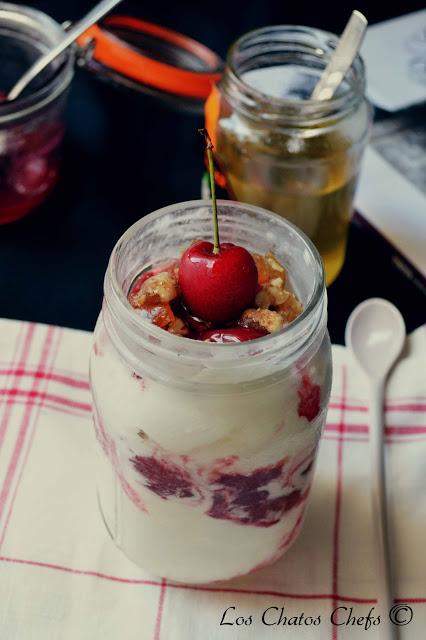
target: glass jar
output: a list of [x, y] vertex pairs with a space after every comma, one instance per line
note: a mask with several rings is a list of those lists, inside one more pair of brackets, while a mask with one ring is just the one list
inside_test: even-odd
[[311, 100], [310, 96], [336, 46], [337, 37], [329, 33], [305, 27], [274, 26], [257, 30], [242, 36], [230, 49], [223, 78], [213, 90], [206, 104], [206, 125], [211, 134], [219, 166], [232, 198], [264, 207], [284, 216], [303, 230], [315, 243], [323, 259], [328, 285], [336, 278], [344, 261], [348, 228], [361, 157], [367, 141], [371, 111], [364, 94], [365, 83], [363, 61], [357, 58], [334, 97], [324, 101]]
[[112, 253], [105, 279], [105, 301], [95, 331], [90, 367], [97, 449], [96, 475], [100, 508], [110, 535], [128, 557], [153, 574], [188, 583], [203, 583], [245, 574], [274, 560], [287, 550], [300, 531], [310, 486], [318, 443], [325, 420], [331, 380], [331, 350], [326, 325], [326, 296], [321, 259], [308, 239], [284, 219], [257, 207], [219, 200], [221, 241], [237, 243], [262, 254], [272, 250], [288, 271], [293, 288], [305, 306], [302, 314], [283, 330], [251, 342], [232, 344], [211, 344], [172, 335], [141, 317], [127, 302], [127, 292], [138, 273], [176, 256], [195, 238], [211, 236], [211, 204], [207, 201], [193, 201], [170, 206], [142, 218], [121, 237]]
[[15, 83], [39, 56], [45, 53], [62, 39], [63, 31], [60, 25], [43, 13], [29, 8], [7, 3], [0, 3], [0, 57], [2, 62], [0, 68], [0, 224], [18, 219], [43, 202], [54, 186], [59, 175], [60, 152], [64, 131], [64, 110], [67, 91], [73, 75], [73, 62], [71, 53], [64, 54], [54, 61], [34, 82], [30, 91], [26, 91], [16, 100], [9, 102], [3, 98]]

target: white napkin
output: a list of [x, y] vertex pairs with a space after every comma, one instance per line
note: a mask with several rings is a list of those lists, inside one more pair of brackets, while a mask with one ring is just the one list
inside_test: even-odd
[[[333, 347], [334, 380], [327, 426], [323, 437], [311, 499], [303, 531], [291, 550], [276, 564], [247, 577], [203, 587], [173, 584], [149, 575], [127, 560], [111, 541], [99, 514], [93, 476], [93, 439], [87, 366], [91, 334], [48, 326], [0, 320], [0, 640], [204, 640], [227, 638], [246, 640], [279, 637], [304, 640], [378, 639], [380, 625], [365, 629], [369, 610], [373, 619], [377, 618], [375, 558], [369, 495], [368, 416], [366, 385], [343, 347]], [[402, 640], [423, 639], [426, 625], [426, 328], [422, 327], [410, 337], [408, 354], [397, 366], [388, 385], [386, 412], [387, 465], [394, 564], [396, 569], [396, 599], [412, 608], [413, 621], [400, 628]], [[332, 626], [329, 616], [340, 606], [334, 621], [345, 623], [351, 613], [358, 622]], [[405, 608], [394, 614], [401, 620], [406, 619], [411, 610]], [[251, 617], [252, 624], [236, 625], [236, 619]], [[282, 609], [288, 624], [276, 625]]]

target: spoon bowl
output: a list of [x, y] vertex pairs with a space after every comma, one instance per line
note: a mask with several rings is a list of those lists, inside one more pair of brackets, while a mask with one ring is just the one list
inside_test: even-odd
[[369, 377], [378, 380], [383, 379], [387, 374], [401, 352], [405, 339], [406, 332], [403, 318], [397, 308], [389, 301], [379, 298], [372, 298], [361, 303], [352, 313], [347, 323], [345, 337], [346, 343], [352, 351], [360, 366]]

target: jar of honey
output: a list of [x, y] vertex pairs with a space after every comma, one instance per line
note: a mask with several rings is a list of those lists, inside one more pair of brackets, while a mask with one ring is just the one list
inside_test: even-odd
[[372, 111], [365, 97], [364, 67], [361, 57], [357, 58], [332, 99], [323, 101], [311, 100], [311, 94], [336, 46], [338, 38], [330, 33], [304, 27], [274, 26], [253, 31], [241, 37], [230, 49], [224, 74], [206, 102], [206, 125], [212, 137], [221, 178], [233, 199], [263, 207], [278, 213], [301, 228], [316, 244], [324, 263], [327, 285], [336, 278], [344, 262], [349, 222], [351, 218], [354, 195], [362, 154], [367, 142]]

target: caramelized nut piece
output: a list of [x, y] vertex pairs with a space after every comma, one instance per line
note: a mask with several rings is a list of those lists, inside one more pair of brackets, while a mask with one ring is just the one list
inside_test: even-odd
[[268, 287], [263, 287], [257, 294], [255, 298], [255, 302], [258, 308], [267, 309], [274, 304], [273, 297], [270, 292]]
[[264, 330], [270, 333], [280, 330], [284, 325], [284, 320], [280, 313], [266, 309], [247, 309], [242, 315], [238, 323], [240, 326], [258, 330]]
[[286, 275], [286, 271], [278, 261], [273, 254], [269, 252], [265, 257], [257, 255], [254, 256], [255, 258], [259, 276], [258, 281], [262, 288], [258, 293], [255, 300], [258, 307], [265, 309], [277, 306], [285, 302], [287, 296], [285, 291]]
[[143, 283], [138, 292], [129, 295], [129, 301], [135, 309], [150, 305], [155, 305], [168, 303], [177, 297], [178, 293], [177, 281], [175, 277], [172, 273], [164, 271], [150, 277]]
[[265, 255], [265, 259], [268, 265], [270, 274], [270, 280], [272, 280], [279, 277], [283, 287], [286, 282], [286, 272], [284, 268], [272, 253], [273, 252], [269, 252]]
[[269, 267], [265, 259], [262, 255], [258, 254], [251, 254], [256, 264], [257, 269], [258, 273], [258, 284], [261, 286], [269, 282], [270, 276]]
[[150, 322], [164, 329], [167, 329], [171, 323], [175, 322], [175, 317], [171, 308], [169, 304], [167, 303], [163, 305], [144, 306], [138, 309], [138, 313], [144, 318]]
[[257, 254], [252, 254], [253, 258], [255, 261], [258, 272], [258, 284], [261, 286], [267, 285], [273, 281], [279, 279], [279, 283], [275, 286], [284, 286], [286, 281], [286, 272], [284, 268], [270, 251], [264, 256]]
[[284, 291], [285, 295], [285, 300], [277, 306], [277, 309], [280, 314], [285, 322], [286, 323], [292, 322], [294, 320], [302, 313], [303, 309], [302, 305], [294, 293], [288, 291]]
[[174, 321], [170, 324], [167, 330], [171, 333], [176, 335], [183, 336], [188, 336], [189, 334], [189, 329], [182, 319], [176, 317]]
[[272, 300], [272, 305], [274, 306], [278, 306], [285, 302], [287, 300], [287, 296], [288, 292], [283, 288], [282, 287], [270, 286], [269, 289], [269, 295], [271, 296]]
[[255, 300], [258, 307], [265, 308], [274, 307], [286, 302], [288, 295], [288, 291], [286, 291], [282, 282], [279, 278], [275, 278], [268, 284], [263, 286], [256, 296]]

